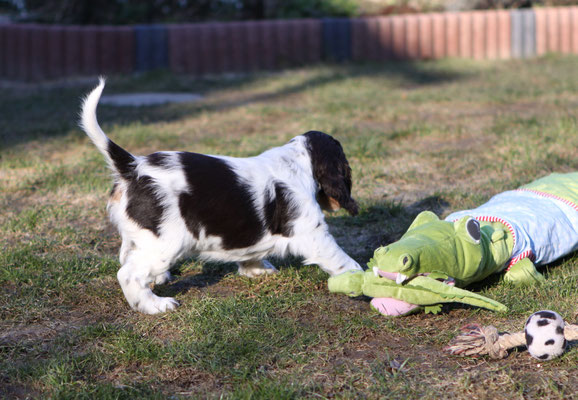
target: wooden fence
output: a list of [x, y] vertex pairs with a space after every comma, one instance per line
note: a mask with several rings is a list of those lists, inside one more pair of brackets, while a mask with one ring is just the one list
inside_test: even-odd
[[455, 57], [480, 59], [519, 58], [538, 56], [550, 52], [571, 53], [578, 54], [578, 7], [535, 8], [534, 9], [418, 14], [352, 19], [338, 18], [162, 25], [112, 26], [62, 26], [31, 24], [0, 24], [0, 79], [35, 81], [80, 76], [139, 72], [165, 68], [177, 73], [200, 75], [279, 69], [325, 62], [360, 61], [415, 60]]

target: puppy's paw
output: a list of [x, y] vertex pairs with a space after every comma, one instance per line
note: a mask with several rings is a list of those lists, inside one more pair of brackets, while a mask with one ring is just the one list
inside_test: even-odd
[[278, 273], [278, 269], [274, 267], [271, 263], [266, 260], [260, 261], [254, 261], [242, 262], [238, 263], [238, 271], [239, 275], [248, 277], [253, 278], [264, 275], [268, 275]]
[[136, 303], [134, 307], [137, 311], [139, 311], [143, 313], [152, 315], [166, 312], [171, 311], [177, 308], [180, 304], [174, 298], [168, 297], [160, 297], [153, 295], [154, 296], [147, 300], [149, 301]]
[[163, 273], [156, 276], [154, 282], [155, 285], [161, 285], [169, 282], [173, 280], [173, 277], [169, 271], [167, 271]]

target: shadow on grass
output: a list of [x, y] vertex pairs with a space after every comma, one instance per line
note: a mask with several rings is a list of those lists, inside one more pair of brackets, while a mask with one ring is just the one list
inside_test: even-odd
[[190, 275], [183, 277], [181, 274], [181, 268], [184, 264], [193, 261], [189, 259], [181, 262], [170, 270], [175, 278], [173, 282], [168, 285], [161, 285], [154, 291], [160, 295], [173, 296], [178, 293], [181, 294], [186, 293], [194, 288], [200, 289], [218, 284], [225, 276], [237, 272], [237, 266], [233, 263], [218, 263], [212, 262], [204, 263], [200, 274]]
[[347, 253], [363, 265], [372, 257], [374, 252], [378, 247], [385, 246], [400, 239], [417, 215], [423, 211], [430, 211], [440, 216], [446, 211], [450, 204], [440, 196], [434, 195], [404, 206], [401, 202], [390, 201], [374, 204], [361, 210], [357, 216], [353, 217], [346, 215], [327, 218], [328, 224], [340, 233], [336, 239]]
[[[400, 62], [387, 64], [345, 64], [333, 66], [299, 82], [271, 92], [254, 94], [212, 104], [207, 104], [202, 102], [140, 107], [125, 107], [99, 106], [99, 119], [103, 124], [124, 125], [137, 121], [144, 124], [175, 121], [204, 112], [216, 112], [233, 109], [255, 103], [272, 101], [308, 90], [352, 78], [363, 77], [386, 77], [390, 79], [398, 79], [401, 87], [428, 86], [457, 80], [464, 77], [464, 73], [444, 70], [432, 64], [422, 63]], [[51, 87], [7, 88], [0, 89], [0, 149], [4, 150], [32, 140], [61, 136], [78, 130], [78, 114], [82, 97], [97, 83], [96, 76], [92, 85], [82, 83], [75, 87], [70, 84], [64, 84], [60, 87], [53, 85]], [[166, 91], [193, 92], [208, 95], [216, 90], [239, 89], [267, 77], [264, 73], [232, 78], [199, 79], [183, 76], [176, 76], [163, 71], [146, 74], [135, 78], [112, 78], [106, 90], [107, 94], [121, 92]]]

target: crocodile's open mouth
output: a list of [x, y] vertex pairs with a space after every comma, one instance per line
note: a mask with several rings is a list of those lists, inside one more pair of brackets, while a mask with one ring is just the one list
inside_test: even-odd
[[[377, 267], [373, 267], [373, 272], [375, 276], [388, 279], [394, 281], [398, 284], [402, 284], [410, 280], [410, 277], [398, 272], [398, 273], [394, 272], [382, 271]], [[450, 277], [446, 279], [437, 279], [440, 281], [451, 286], [455, 286], [455, 280]], [[430, 273], [422, 273], [418, 276], [426, 276], [430, 275]]]
[[401, 284], [406, 281], [409, 280], [409, 277], [401, 273], [389, 272], [385, 271], [381, 271], [378, 267], [374, 267], [373, 270], [375, 276], [378, 277], [382, 277], [391, 280], [395, 281], [397, 284]]

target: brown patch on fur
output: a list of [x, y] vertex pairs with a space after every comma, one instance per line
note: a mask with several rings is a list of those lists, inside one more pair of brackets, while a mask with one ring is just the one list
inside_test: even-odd
[[340, 210], [341, 206], [338, 201], [334, 198], [326, 195], [324, 192], [320, 192], [317, 196], [317, 200], [323, 210], [333, 212], [331, 211], [335, 211]]
[[117, 185], [115, 185], [112, 190], [110, 196], [109, 202], [112, 203], [119, 203], [122, 197], [123, 193], [122, 189]]

